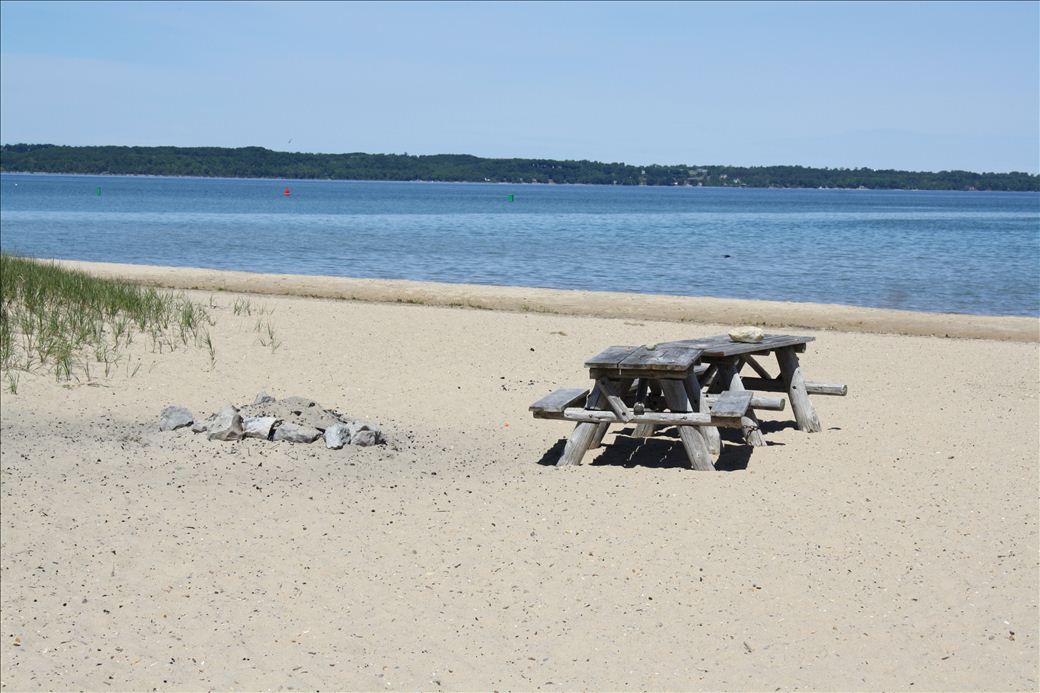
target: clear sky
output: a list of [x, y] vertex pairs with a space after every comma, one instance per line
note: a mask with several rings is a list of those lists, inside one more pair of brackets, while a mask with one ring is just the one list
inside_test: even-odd
[[0, 140], [6, 143], [257, 146], [289, 151], [446, 153], [658, 163], [762, 165], [789, 164], [933, 170], [957, 168], [980, 171], [1040, 170], [1040, 4], [1033, 2], [920, 3], [574, 4], [39, 3], [5, 2], [0, 4]]

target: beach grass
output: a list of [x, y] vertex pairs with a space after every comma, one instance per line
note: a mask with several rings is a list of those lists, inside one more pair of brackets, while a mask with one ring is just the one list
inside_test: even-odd
[[179, 347], [198, 346], [208, 342], [208, 327], [213, 324], [209, 309], [182, 294], [145, 287], [118, 280], [102, 278], [47, 262], [4, 253], [0, 255], [0, 368], [7, 372], [8, 391], [17, 390], [17, 376], [11, 372], [50, 370], [59, 381], [84, 376], [89, 380], [102, 373], [107, 377], [126, 355], [137, 336], [146, 335], [154, 352], [171, 351]]

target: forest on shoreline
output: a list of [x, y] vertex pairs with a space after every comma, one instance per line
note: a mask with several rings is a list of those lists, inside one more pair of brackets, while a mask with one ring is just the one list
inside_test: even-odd
[[329, 154], [278, 152], [264, 148], [79, 146], [39, 144], [6, 144], [0, 147], [0, 172], [307, 179], [578, 184], [782, 188], [838, 188], [1011, 191], [1040, 191], [1040, 176], [1024, 172], [982, 173], [963, 171], [916, 172], [912, 171], [805, 167], [801, 166], [637, 165], [588, 161], [483, 157], [450, 154], [426, 155], [349, 153]]

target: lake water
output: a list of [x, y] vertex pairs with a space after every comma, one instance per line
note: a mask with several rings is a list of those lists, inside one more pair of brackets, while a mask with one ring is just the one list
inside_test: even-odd
[[0, 176], [0, 246], [5, 251], [42, 257], [270, 272], [817, 302], [931, 311], [1040, 316], [1040, 193], [1019, 193], [733, 189], [214, 179], [4, 174]]

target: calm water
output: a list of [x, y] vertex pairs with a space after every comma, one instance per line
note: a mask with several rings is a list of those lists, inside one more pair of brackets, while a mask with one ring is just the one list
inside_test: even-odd
[[0, 175], [0, 246], [6, 251], [45, 257], [287, 273], [406, 279], [836, 303], [932, 311], [1040, 316], [1040, 194], [1024, 193], [718, 189], [250, 180], [28, 175]]

